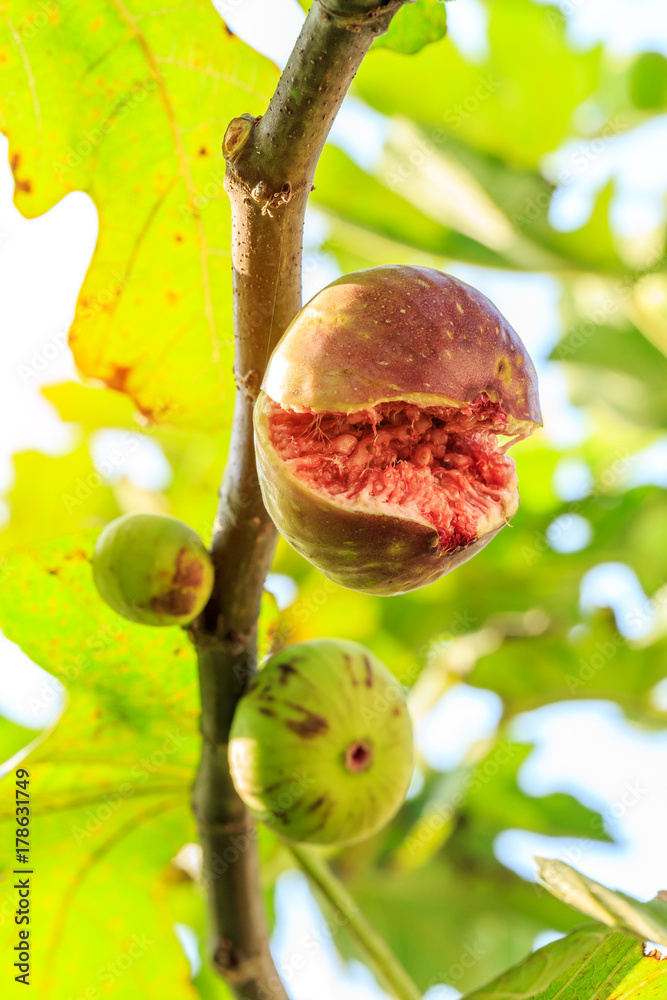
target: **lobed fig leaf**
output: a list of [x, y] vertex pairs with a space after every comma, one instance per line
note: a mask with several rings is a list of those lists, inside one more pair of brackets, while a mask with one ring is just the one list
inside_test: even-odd
[[435, 581], [482, 549], [517, 511], [519, 501], [515, 465], [505, 452], [512, 441], [529, 435], [541, 422], [535, 369], [519, 337], [485, 295], [455, 278], [428, 267], [382, 266], [346, 275], [319, 292], [297, 316], [274, 350], [255, 410], [255, 440], [260, 482], [266, 508], [287, 541], [332, 580], [351, 589], [380, 594], [399, 594]]
[[183, 625], [191, 621], [202, 611], [208, 600], [213, 586], [214, 572], [210, 557], [202, 541], [195, 531], [181, 521], [165, 515], [151, 514], [126, 514], [105, 526], [97, 541], [92, 562], [94, 581], [101, 596], [117, 613], [132, 621], [152, 626]]
[[342, 845], [366, 838], [385, 824], [402, 804], [413, 773], [413, 738], [403, 688], [389, 670], [370, 652], [355, 642], [323, 639], [295, 645], [270, 658], [237, 706], [231, 730], [229, 756], [232, 776], [238, 793], [257, 817], [286, 838], [299, 842]]

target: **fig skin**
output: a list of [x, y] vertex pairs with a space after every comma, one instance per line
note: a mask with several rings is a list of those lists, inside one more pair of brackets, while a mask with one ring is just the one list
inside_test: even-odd
[[127, 514], [116, 519], [104, 528], [97, 541], [92, 559], [93, 579], [100, 595], [113, 610], [131, 621], [153, 626], [184, 625], [193, 620], [204, 608], [212, 591], [214, 572], [210, 557], [202, 541], [194, 530], [176, 518], [157, 514]]
[[229, 754], [231, 774], [238, 793], [257, 818], [289, 840], [318, 844], [345, 845], [368, 837], [388, 822], [402, 804], [413, 773], [413, 736], [403, 688], [389, 670], [371, 653], [356, 642], [323, 639], [291, 646], [270, 658], [237, 706], [231, 730]]
[[461, 406], [474, 401], [481, 392], [501, 402], [509, 418], [509, 434], [529, 434], [542, 422], [535, 369], [520, 338], [488, 298], [468, 284], [432, 268], [403, 265], [385, 265], [342, 276], [317, 294], [299, 313], [281, 339], [270, 360], [263, 386], [264, 392], [281, 406], [348, 413], [383, 402], [401, 399], [423, 406]]
[[506, 435], [525, 437], [541, 424], [535, 368], [517, 334], [486, 296], [457, 279], [431, 268], [389, 265], [345, 275], [317, 294], [299, 313], [274, 350], [255, 409], [255, 439], [258, 470], [265, 506], [282, 535], [295, 549], [337, 584], [368, 593], [392, 596], [433, 583], [484, 548], [518, 509], [518, 495], [507, 506], [499, 523], [479, 524], [477, 539], [457, 551], [442, 551], [436, 530], [429, 522], [366, 508], [347, 506], [308, 487], [292, 474], [275, 449], [268, 429], [271, 400], [288, 409], [351, 413], [397, 399], [420, 406], [465, 406], [484, 394], [501, 405], [507, 416]]

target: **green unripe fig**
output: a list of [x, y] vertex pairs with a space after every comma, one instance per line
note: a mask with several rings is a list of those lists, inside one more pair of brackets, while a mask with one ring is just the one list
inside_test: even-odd
[[181, 521], [169, 516], [145, 513], [124, 515], [107, 525], [100, 534], [95, 547], [92, 563], [94, 581], [100, 594], [110, 607], [125, 618], [142, 624], [158, 626], [187, 624], [202, 611], [208, 600], [213, 586], [214, 572], [210, 557], [202, 541], [195, 531]]
[[323, 639], [291, 646], [270, 658], [237, 706], [231, 730], [229, 757], [232, 776], [238, 793], [256, 817], [289, 840], [342, 846], [364, 838], [378, 830], [396, 813], [404, 799], [413, 773], [413, 736], [403, 688], [386, 667], [362, 645], [347, 641]]

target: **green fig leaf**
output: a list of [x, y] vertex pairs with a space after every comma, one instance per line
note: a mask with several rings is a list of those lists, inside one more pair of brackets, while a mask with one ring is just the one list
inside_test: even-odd
[[565, 937], [542, 948], [483, 988], [466, 995], [465, 1000], [575, 1000], [581, 1000], [585, 997], [597, 1000], [619, 1000], [630, 997], [634, 1000], [657, 1000], [667, 987], [667, 963], [654, 956], [645, 956], [641, 944], [624, 934], [612, 932], [603, 927], [594, 926], [574, 931]]
[[646, 903], [643, 903], [623, 893], [609, 889], [584, 875], [562, 861], [538, 858], [538, 880], [553, 894], [567, 903], [608, 926], [618, 928], [643, 939], [667, 946], [667, 892]]
[[395, 15], [386, 34], [378, 38], [374, 44], [376, 48], [387, 48], [403, 54], [415, 54], [425, 46], [443, 38], [447, 30], [447, 16], [444, 0], [418, 0], [418, 2], [406, 3]]

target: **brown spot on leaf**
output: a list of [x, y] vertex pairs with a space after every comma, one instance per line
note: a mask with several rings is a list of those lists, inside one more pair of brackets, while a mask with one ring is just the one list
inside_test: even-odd
[[201, 147], [198, 152], [198, 156], [203, 157], [208, 156], [208, 151], [205, 147]]
[[267, 717], [274, 718], [276, 717], [276, 713], [271, 709], [263, 706], [258, 709], [259, 713]]
[[111, 376], [106, 379], [106, 383], [109, 387], [118, 391], [127, 391], [127, 383], [132, 370], [130, 366], [116, 366]]
[[18, 171], [21, 161], [21, 155], [19, 152], [15, 152], [11, 158], [10, 165], [14, 178], [15, 187], [17, 191], [23, 191], [26, 193], [31, 193], [32, 187], [30, 180], [25, 179], [20, 179], [18, 176]]
[[175, 241], [181, 243], [179, 242], [183, 242], [184, 238], [182, 234], [178, 233], [176, 233], [174, 237]]

